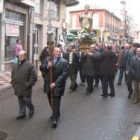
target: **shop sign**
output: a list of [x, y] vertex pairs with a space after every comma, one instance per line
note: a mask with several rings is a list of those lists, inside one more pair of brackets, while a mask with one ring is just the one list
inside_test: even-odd
[[10, 24], [6, 24], [6, 36], [19, 36], [19, 26], [17, 25]]
[[4, 12], [3, 11], [3, 1], [5, 0], [0, 0], [0, 13]]

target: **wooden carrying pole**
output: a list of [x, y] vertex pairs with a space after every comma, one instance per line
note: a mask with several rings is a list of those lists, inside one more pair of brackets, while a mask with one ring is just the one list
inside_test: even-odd
[[[50, 60], [53, 64], [53, 42], [49, 42], [49, 46], [50, 56]], [[51, 107], [53, 111], [54, 108], [54, 89], [52, 88], [50, 88], [51, 96], [50, 95], [51, 99]], [[50, 76], [50, 84], [54, 83], [53, 82], [53, 66], [51, 66], [49, 70]]]

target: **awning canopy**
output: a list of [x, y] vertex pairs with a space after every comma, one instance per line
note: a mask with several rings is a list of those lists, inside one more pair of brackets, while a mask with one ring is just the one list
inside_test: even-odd
[[67, 7], [74, 6], [78, 5], [79, 3], [79, 1], [77, 0], [63, 0], [63, 2]]

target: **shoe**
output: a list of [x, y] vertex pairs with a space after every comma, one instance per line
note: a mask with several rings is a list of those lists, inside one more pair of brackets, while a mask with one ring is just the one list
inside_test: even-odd
[[52, 122], [52, 128], [56, 128], [57, 126], [57, 122], [58, 121], [54, 120]]
[[136, 104], [138, 103], [138, 99], [134, 99], [133, 103]]
[[107, 95], [101, 94], [101, 96], [107, 98], [109, 96]]
[[[56, 119], [57, 123], [59, 121], [59, 117], [57, 117]], [[53, 116], [50, 116], [50, 120], [53, 120]]]
[[30, 118], [33, 117], [34, 113], [34, 107], [32, 111], [31, 109], [29, 112], [29, 116]]
[[26, 115], [20, 115], [16, 118], [17, 120], [22, 119], [26, 117]]
[[50, 116], [50, 120], [53, 120], [53, 116]]
[[132, 94], [130, 92], [128, 95], [128, 99], [130, 99]]
[[98, 87], [98, 84], [95, 84], [94, 87]]
[[117, 83], [117, 85], [121, 85], [121, 83]]
[[88, 90], [86, 93], [86, 95], [90, 95], [91, 94]]
[[82, 82], [78, 85], [85, 86], [85, 84], [86, 83]]
[[72, 89], [68, 92], [70, 93], [74, 93], [72, 92], [76, 91], [76, 89]]
[[108, 94], [108, 96], [115, 97], [115, 94]]

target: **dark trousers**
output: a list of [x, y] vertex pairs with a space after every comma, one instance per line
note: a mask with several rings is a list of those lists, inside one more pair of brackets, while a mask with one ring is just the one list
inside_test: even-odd
[[85, 77], [82, 73], [82, 67], [80, 67], [79, 72], [81, 81], [83, 84], [86, 80], [85, 79]]
[[108, 84], [110, 88], [110, 94], [115, 95], [114, 84], [115, 75], [100, 75], [101, 82], [102, 86], [102, 89], [103, 95], [107, 96], [108, 94]]
[[129, 73], [127, 76], [127, 88], [129, 92], [129, 94], [133, 95], [131, 94], [133, 94], [132, 81], [132, 77]]
[[99, 76], [97, 76], [99, 75], [95, 76], [94, 80], [95, 78], [95, 85], [98, 85], [99, 83]]
[[94, 77], [92, 76], [86, 76], [87, 86], [87, 90], [88, 92], [92, 92], [93, 90], [93, 83]]
[[[119, 76], [118, 81], [118, 83], [121, 83], [123, 78], [123, 75], [125, 71], [125, 68], [120, 68]], [[125, 81], [127, 84], [127, 76], [125, 72]]]
[[24, 96], [18, 96], [19, 106], [19, 115], [26, 115], [26, 107], [28, 107], [30, 112], [31, 111], [35, 108], [34, 107], [32, 103], [31, 96], [26, 96], [28, 97]]
[[[60, 117], [60, 106], [61, 100], [61, 96], [53, 96], [53, 100], [51, 97], [51, 93], [50, 92], [46, 95], [48, 96], [49, 103], [52, 109], [52, 119], [55, 120]], [[50, 102], [53, 102], [53, 109], [52, 107], [52, 103]]]
[[78, 84], [76, 82], [77, 76], [77, 72], [72, 72], [71, 69], [69, 75], [71, 82], [71, 84], [70, 89], [75, 90], [77, 88]]

